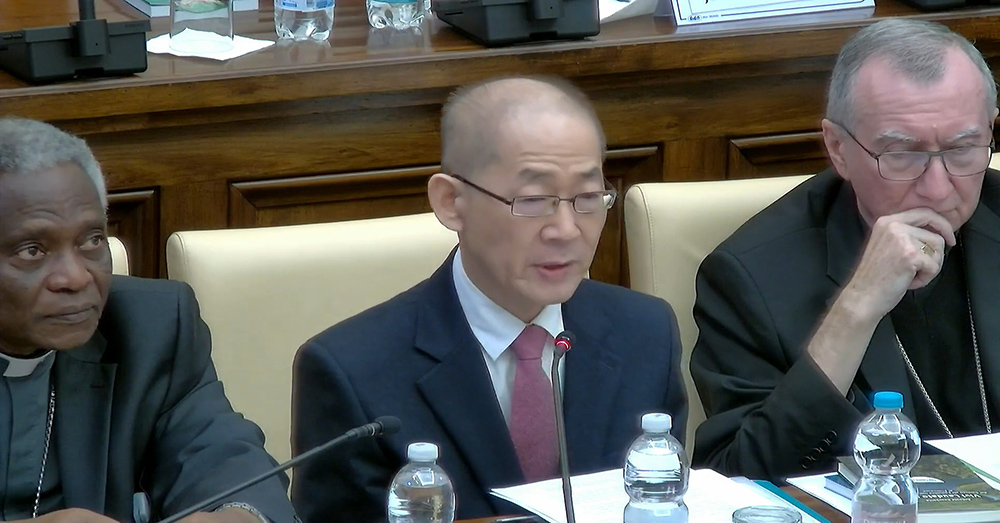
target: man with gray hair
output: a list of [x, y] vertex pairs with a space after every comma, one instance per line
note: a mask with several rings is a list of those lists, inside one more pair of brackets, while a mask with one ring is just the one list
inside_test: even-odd
[[993, 122], [997, 115], [996, 84], [982, 56], [968, 41], [941, 25], [917, 20], [887, 19], [863, 29], [844, 46], [833, 70], [823, 136], [833, 168], [808, 180], [744, 225], [705, 259], [698, 274], [695, 319], [701, 331], [691, 359], [691, 371], [709, 417], [697, 430], [694, 463], [727, 473], [774, 479], [831, 467], [831, 458], [851, 452], [852, 435], [861, 419], [872, 410], [870, 394], [884, 389], [901, 392], [905, 411], [926, 438], [990, 433], [1000, 414], [1000, 274], [1000, 174], [987, 168], [993, 151]]
[[[101, 170], [85, 142], [45, 123], [17, 118], [0, 118], [0, 521], [35, 520], [46, 523], [106, 523], [140, 520], [133, 510], [149, 505], [148, 514], [154, 520], [169, 516], [275, 466], [264, 450], [261, 430], [231, 409], [210, 359], [210, 333], [200, 317], [192, 289], [179, 282], [111, 276], [111, 257], [107, 241], [106, 192]], [[287, 482], [273, 478], [182, 520], [186, 523], [292, 523], [296, 518], [285, 493]]]

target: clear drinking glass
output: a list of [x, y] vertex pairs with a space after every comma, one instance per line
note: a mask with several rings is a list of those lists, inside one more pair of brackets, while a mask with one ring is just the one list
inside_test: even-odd
[[171, 0], [170, 5], [171, 18], [170, 47], [179, 52], [197, 54], [211, 54], [225, 52], [233, 49], [233, 6], [231, 0]]
[[752, 506], [748, 507], [744, 507], [735, 511], [732, 516], [733, 523], [801, 523], [802, 520], [801, 513], [790, 508], [775, 506]]

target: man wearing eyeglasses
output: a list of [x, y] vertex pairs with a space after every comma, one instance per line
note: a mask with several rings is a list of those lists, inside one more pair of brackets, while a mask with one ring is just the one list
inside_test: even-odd
[[992, 432], [1000, 409], [1000, 177], [988, 167], [993, 149], [993, 122], [997, 115], [997, 88], [982, 56], [968, 41], [939, 24], [891, 18], [863, 29], [844, 46], [833, 70], [823, 135], [833, 169], [808, 180], [743, 226], [704, 261], [698, 277], [695, 316], [700, 332], [690, 366], [709, 419], [697, 430], [694, 463], [727, 473], [774, 479], [832, 468], [833, 457], [850, 454], [855, 427], [872, 409], [870, 394], [884, 389], [904, 394], [904, 413], [914, 420], [925, 439]]
[[585, 96], [570, 84], [550, 78], [504, 78], [462, 88], [445, 104], [442, 121], [442, 171], [428, 181], [428, 198], [440, 223], [458, 233], [459, 247], [429, 279], [395, 298], [327, 330], [301, 347], [294, 366], [293, 452], [302, 453], [351, 427], [385, 414], [401, 418], [402, 432], [389, 438], [359, 442], [350, 448], [325, 454], [295, 471], [292, 495], [299, 514], [309, 523], [385, 520], [387, 486], [404, 461], [407, 443], [427, 440], [440, 446], [440, 463], [456, 485], [458, 519], [517, 513], [520, 509], [489, 495], [489, 489], [558, 477], [558, 454], [551, 376], [555, 337], [565, 329], [575, 333], [575, 344], [562, 360], [563, 404], [570, 469], [575, 474], [621, 467], [629, 444], [639, 432], [640, 415], [656, 410], [673, 414], [675, 435], [684, 437], [686, 400], [679, 369], [680, 347], [674, 314], [663, 300], [585, 279], [615, 195], [601, 172], [606, 142], [599, 121]]

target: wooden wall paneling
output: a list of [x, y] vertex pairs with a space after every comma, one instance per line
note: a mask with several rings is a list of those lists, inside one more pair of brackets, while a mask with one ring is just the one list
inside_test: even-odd
[[113, 192], [108, 195], [108, 234], [120, 238], [128, 251], [130, 275], [146, 277], [156, 277], [159, 273], [159, 258], [160, 254], [159, 239], [159, 193], [155, 190], [138, 190], [140, 191]]
[[[225, 180], [216, 180], [187, 184], [167, 185], [160, 188], [162, 204], [160, 231], [157, 247], [161, 252], [165, 249], [166, 240], [172, 232], [191, 230], [222, 229], [227, 227], [227, 184]], [[159, 274], [166, 278], [166, 256], [160, 255]]]
[[591, 278], [600, 281], [628, 286], [628, 268], [624, 226], [624, 205], [622, 200], [627, 189], [637, 183], [657, 181], [662, 177], [663, 150], [658, 146], [643, 146], [630, 148], [613, 149], [608, 152], [604, 167], [605, 176], [619, 193], [619, 200], [608, 214], [607, 220], [591, 268]]
[[403, 215], [431, 211], [426, 196], [426, 184], [430, 176], [439, 171], [439, 165], [287, 178], [233, 183], [229, 189], [229, 227], [244, 227], [290, 225]]
[[788, 175], [810, 174], [819, 172], [829, 167], [821, 131], [796, 133], [731, 139], [729, 143], [728, 166], [727, 178], [731, 179]]
[[667, 181], [694, 181], [717, 180], [725, 178], [729, 144], [727, 139], [720, 137], [705, 139], [692, 139], [668, 141], [664, 145], [662, 172], [662, 180]]

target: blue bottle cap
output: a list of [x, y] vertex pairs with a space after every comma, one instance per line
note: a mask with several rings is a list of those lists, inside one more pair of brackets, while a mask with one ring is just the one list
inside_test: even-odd
[[874, 394], [873, 403], [874, 408], [879, 409], [901, 409], [903, 405], [903, 398], [900, 393], [892, 391], [882, 391]]

